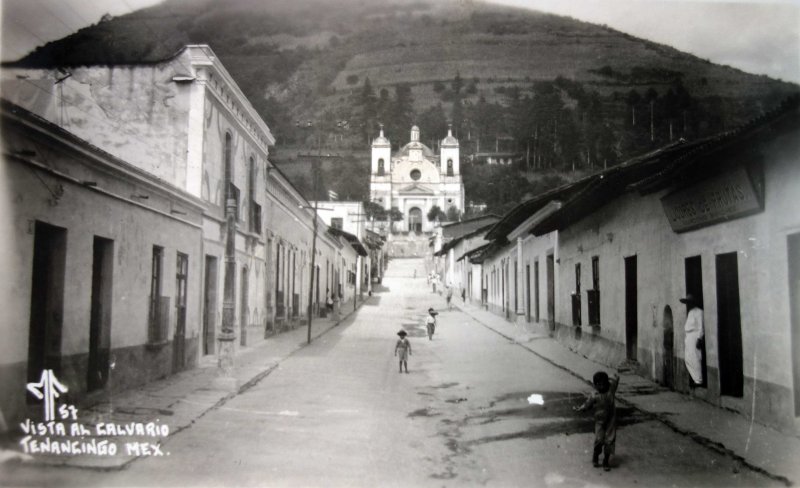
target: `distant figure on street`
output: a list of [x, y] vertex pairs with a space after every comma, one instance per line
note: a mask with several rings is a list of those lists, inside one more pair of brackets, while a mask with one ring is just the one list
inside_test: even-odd
[[405, 368], [405, 372], [408, 373], [408, 369], [407, 364], [408, 358], [411, 354], [411, 347], [410, 343], [406, 337], [407, 333], [403, 330], [401, 330], [396, 334], [401, 338], [397, 341], [394, 353], [396, 357], [399, 355], [399, 373], [403, 373], [403, 369]]
[[462, 303], [466, 304], [465, 303], [465, 297], [466, 293], [464, 288], [462, 288], [461, 293]]
[[426, 328], [429, 340], [432, 340], [432, 337], [435, 331], [436, 322], [436, 318], [437, 312], [435, 312], [433, 308], [429, 308], [428, 313], [430, 314], [426, 318]]
[[334, 302], [331, 294], [329, 289], [330, 288], [326, 289], [326, 307], [328, 311], [332, 313], [334, 308]]
[[610, 471], [609, 458], [615, 451], [616, 429], [615, 395], [619, 382], [619, 376], [615, 373], [613, 378], [609, 379], [608, 374], [602, 371], [594, 373], [593, 380], [595, 390], [580, 407], [574, 407], [574, 410], [579, 412], [594, 409], [595, 432], [594, 447], [592, 461], [594, 467], [600, 467], [599, 460], [600, 452], [604, 454], [602, 466], [605, 471]]
[[448, 310], [452, 310], [451, 301], [452, 303], [453, 290], [452, 285], [448, 285], [447, 288], [446, 299]]
[[685, 347], [684, 354], [686, 367], [691, 379], [689, 387], [694, 388], [703, 384], [702, 363], [702, 356], [704, 345], [704, 334], [703, 311], [700, 307], [699, 300], [691, 294], [687, 294], [685, 298], [679, 300], [687, 306], [687, 317], [685, 325]]

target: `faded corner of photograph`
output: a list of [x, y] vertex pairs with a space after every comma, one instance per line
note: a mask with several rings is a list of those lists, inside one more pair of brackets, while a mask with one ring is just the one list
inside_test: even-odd
[[613, 486], [790, 486], [800, 483], [800, 36], [800, 5], [792, 1], [640, 0], [395, 0], [373, 3], [356, 0], [122, 0], [2, 0], [0, 37], [0, 269], [5, 278], [0, 289], [0, 486], [270, 487]]

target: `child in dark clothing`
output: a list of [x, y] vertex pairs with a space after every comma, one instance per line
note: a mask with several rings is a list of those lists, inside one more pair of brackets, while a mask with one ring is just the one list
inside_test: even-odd
[[595, 433], [594, 448], [592, 460], [594, 467], [600, 467], [599, 460], [600, 452], [604, 453], [602, 466], [605, 471], [610, 471], [609, 458], [614, 452], [616, 436], [616, 422], [615, 395], [619, 382], [619, 377], [616, 373], [610, 380], [607, 373], [601, 371], [594, 374], [593, 383], [596, 391], [591, 394], [584, 404], [573, 409], [580, 412], [594, 408]]

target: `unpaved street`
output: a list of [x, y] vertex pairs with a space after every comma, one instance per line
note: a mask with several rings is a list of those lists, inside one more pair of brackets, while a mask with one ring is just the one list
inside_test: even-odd
[[[589, 414], [575, 414], [570, 408], [581, 403], [590, 386], [458, 311], [443, 311], [444, 300], [427, 289], [425, 278], [412, 278], [414, 267], [420, 277], [426, 276], [421, 260], [393, 260], [383, 287], [354, 317], [291, 356], [255, 386], [207, 414], [165, 442], [169, 457], [141, 459], [119, 472], [99, 472], [77, 469], [12, 467], [11, 477], [16, 484], [103, 486], [319, 486], [365, 487], [386, 486], [767, 486], [776, 482], [744, 468], [632, 409], [620, 405], [617, 453], [609, 473], [590, 465], [593, 426]], [[408, 374], [399, 374], [393, 351], [399, 329], [407, 330], [413, 349]], [[433, 342], [426, 339], [423, 318], [429, 305], [441, 310]], [[535, 393], [543, 396], [544, 405], [529, 404], [528, 397]]]

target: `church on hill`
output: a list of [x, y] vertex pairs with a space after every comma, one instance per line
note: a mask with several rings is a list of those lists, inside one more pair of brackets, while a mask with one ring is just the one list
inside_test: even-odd
[[418, 126], [412, 126], [410, 136], [410, 141], [392, 156], [390, 141], [384, 135], [382, 127], [379, 136], [372, 142], [371, 155], [370, 199], [387, 210], [396, 207], [403, 213], [404, 221], [395, 223], [393, 228], [395, 232], [427, 233], [433, 231], [436, 223], [428, 221], [427, 214], [435, 205], [445, 212], [452, 208], [464, 212], [464, 189], [460, 168], [460, 156], [459, 143], [450, 130], [440, 144], [440, 152], [438, 156], [429, 148], [420, 142], [420, 132]]

